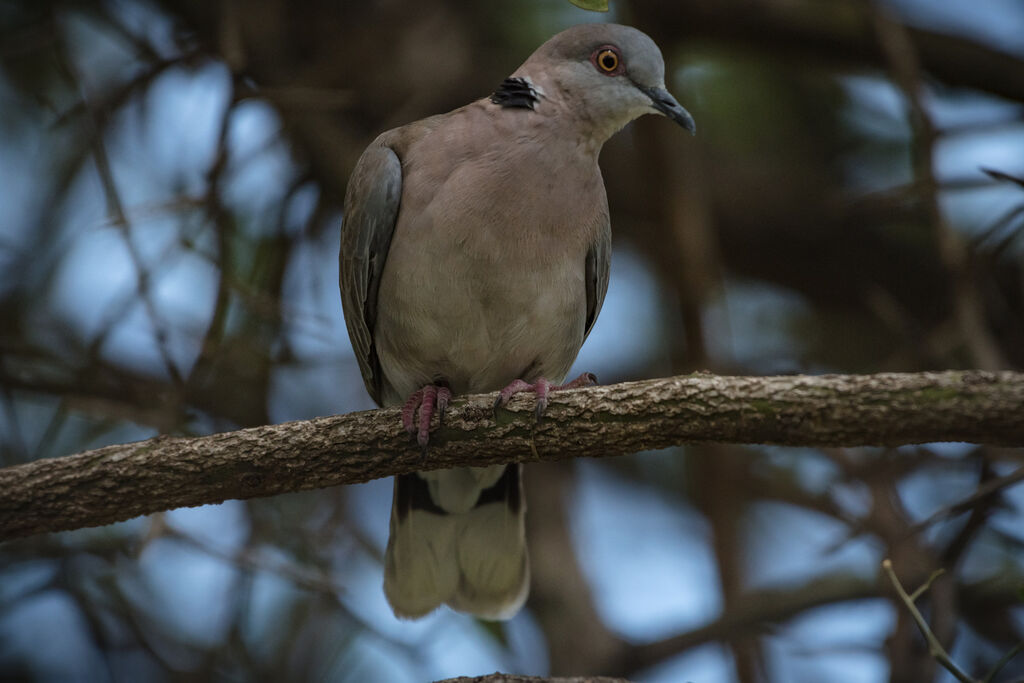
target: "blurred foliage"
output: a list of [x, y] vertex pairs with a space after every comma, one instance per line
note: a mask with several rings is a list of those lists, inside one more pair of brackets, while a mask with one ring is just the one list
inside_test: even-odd
[[572, 4], [582, 9], [599, 12], [606, 12], [610, 10], [607, 0], [569, 0]]
[[[1019, 491], [1000, 491], [921, 526], [920, 522], [1022, 464], [1019, 450], [936, 445], [904, 449], [795, 450], [726, 446], [683, 449], [595, 463], [527, 468], [534, 583], [526, 614], [507, 625], [482, 625], [446, 612], [421, 624], [398, 624], [382, 604], [379, 561], [387, 522], [389, 483], [232, 503], [0, 545], [0, 678], [32, 680], [416, 680], [505, 669], [536, 673], [627, 675], [640, 680], [934, 680], [940, 674], [877, 570], [888, 556], [907, 587], [914, 587], [940, 565], [948, 571], [921, 601], [936, 633], [964, 668], [981, 673], [1021, 638], [1022, 530]], [[567, 25], [599, 18], [559, 0], [517, 3], [363, 2], [55, 0], [0, 6], [0, 464], [8, 465], [162, 433], [195, 434], [369, 407], [344, 330], [336, 287], [339, 214], [346, 179], [363, 148], [380, 131], [484, 96], [547, 36]], [[649, 32], [667, 55], [669, 87], [696, 117], [700, 134], [692, 140], [650, 116], [606, 144], [602, 159], [616, 239], [612, 292], [581, 360], [605, 382], [705, 369], [736, 373], [1024, 368], [1024, 58], [1019, 41], [1024, 9], [1000, 2], [701, 0], [678, 3], [614, 2], [611, 17]], [[997, 681], [1024, 677], [1024, 661], [1013, 661]]]

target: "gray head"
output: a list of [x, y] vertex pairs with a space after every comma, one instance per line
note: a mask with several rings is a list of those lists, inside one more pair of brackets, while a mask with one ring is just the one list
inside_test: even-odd
[[569, 108], [589, 129], [600, 144], [630, 121], [644, 114], [653, 113], [666, 116], [693, 133], [696, 126], [691, 116], [665, 88], [663, 58], [657, 45], [644, 33], [634, 28], [613, 24], [586, 24], [570, 28], [554, 36], [538, 48], [512, 76], [524, 79], [538, 91], [540, 108], [545, 98]]

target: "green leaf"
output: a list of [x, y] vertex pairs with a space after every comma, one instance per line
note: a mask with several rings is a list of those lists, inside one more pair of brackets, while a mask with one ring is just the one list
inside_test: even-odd
[[568, 0], [574, 5], [582, 9], [591, 11], [602, 12], [607, 12], [609, 8], [608, 0]]

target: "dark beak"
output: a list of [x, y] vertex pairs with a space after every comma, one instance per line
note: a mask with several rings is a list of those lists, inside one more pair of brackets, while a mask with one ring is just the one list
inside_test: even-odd
[[643, 92], [650, 97], [653, 107], [660, 113], [674, 121], [692, 134], [696, 133], [696, 124], [690, 113], [664, 88], [652, 87], [639, 87]]

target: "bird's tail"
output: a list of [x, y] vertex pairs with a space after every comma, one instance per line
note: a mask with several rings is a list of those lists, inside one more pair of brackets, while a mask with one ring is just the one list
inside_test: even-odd
[[519, 464], [478, 468], [464, 468], [396, 476], [385, 567], [384, 593], [397, 617], [420, 618], [444, 603], [455, 609], [489, 619], [510, 618], [520, 609], [528, 593], [529, 575], [524, 523], [525, 506], [522, 495]]

